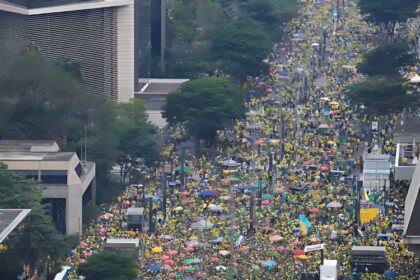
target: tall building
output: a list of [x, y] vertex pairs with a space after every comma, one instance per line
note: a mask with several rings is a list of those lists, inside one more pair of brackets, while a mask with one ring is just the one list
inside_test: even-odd
[[139, 23], [138, 15], [140, 4], [139, 0], [91, 0], [12, 0], [0, 1], [0, 75], [5, 73], [8, 67], [20, 54], [25, 44], [30, 42], [34, 43], [45, 60], [52, 63], [63, 57], [80, 65], [84, 87], [89, 93], [103, 95], [112, 100], [125, 102], [134, 96], [134, 92], [138, 92], [139, 50], [138, 33]]

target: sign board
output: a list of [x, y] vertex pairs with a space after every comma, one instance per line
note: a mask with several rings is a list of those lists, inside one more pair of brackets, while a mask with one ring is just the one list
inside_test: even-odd
[[372, 121], [372, 131], [374, 132], [378, 132], [379, 127], [378, 126], [378, 121]]
[[377, 217], [378, 215], [378, 208], [368, 208], [366, 209], [360, 209], [360, 219], [361, 223], [367, 223], [371, 221]]
[[304, 251], [305, 253], [313, 251], [323, 250], [325, 245], [326, 244], [315, 244], [317, 245], [313, 245], [305, 246]]

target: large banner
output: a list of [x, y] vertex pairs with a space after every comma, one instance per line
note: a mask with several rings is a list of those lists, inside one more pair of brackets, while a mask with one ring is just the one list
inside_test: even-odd
[[360, 219], [361, 223], [367, 223], [371, 221], [377, 217], [378, 215], [378, 208], [371, 208], [363, 209], [364, 208], [360, 209]]

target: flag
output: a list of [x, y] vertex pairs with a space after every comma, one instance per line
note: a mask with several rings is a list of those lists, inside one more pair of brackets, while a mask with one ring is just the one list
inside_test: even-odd
[[369, 201], [370, 200], [368, 195], [365, 189], [363, 193], [363, 198], [365, 201]]
[[311, 224], [308, 218], [303, 215], [299, 215], [300, 227], [302, 234], [305, 235], [307, 234], [311, 226]]

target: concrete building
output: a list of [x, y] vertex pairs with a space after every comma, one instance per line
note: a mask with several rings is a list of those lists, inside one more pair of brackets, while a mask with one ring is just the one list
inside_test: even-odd
[[95, 179], [95, 163], [91, 162], [81, 162], [75, 152], [61, 152], [55, 141], [33, 140], [0, 140], [0, 161], [6, 164], [10, 170], [23, 173], [26, 177], [40, 182], [43, 187], [43, 198], [52, 205], [53, 219], [57, 229], [68, 234], [75, 234], [80, 235], [82, 232], [82, 215], [83, 205], [91, 200], [95, 201], [96, 184]]
[[138, 91], [138, 66], [139, 60], [138, 25], [139, 1], [131, 0], [97, 0], [93, 1], [61, 0], [39, 0], [35, 1], [19, 0], [0, 1], [0, 59], [2, 66], [0, 70], [0, 75], [4, 74], [8, 67], [19, 55], [25, 45], [30, 42], [34, 43], [45, 60], [52, 63], [63, 57], [80, 65], [84, 86], [89, 93], [103, 95], [110, 99], [125, 102], [134, 96], [134, 92]]
[[420, 164], [417, 163], [411, 183], [406, 198], [405, 202], [404, 223], [404, 232], [405, 242], [410, 250], [414, 251], [419, 258], [420, 256], [420, 220], [419, 216], [420, 210], [420, 197], [419, 193], [420, 187]]
[[166, 99], [167, 95], [178, 90], [182, 84], [190, 80], [187, 79], [151, 79], [141, 78], [138, 79], [140, 90], [139, 92], [135, 94], [135, 97], [143, 100], [146, 106], [148, 116], [150, 121], [158, 127], [162, 128], [166, 125], [166, 121], [162, 116], [162, 108], [166, 103]]
[[418, 160], [420, 149], [420, 117], [418, 116], [405, 117], [403, 116], [397, 121], [394, 134], [394, 141], [396, 144], [395, 171], [395, 180], [411, 180], [414, 174], [414, 171], [418, 162]]

